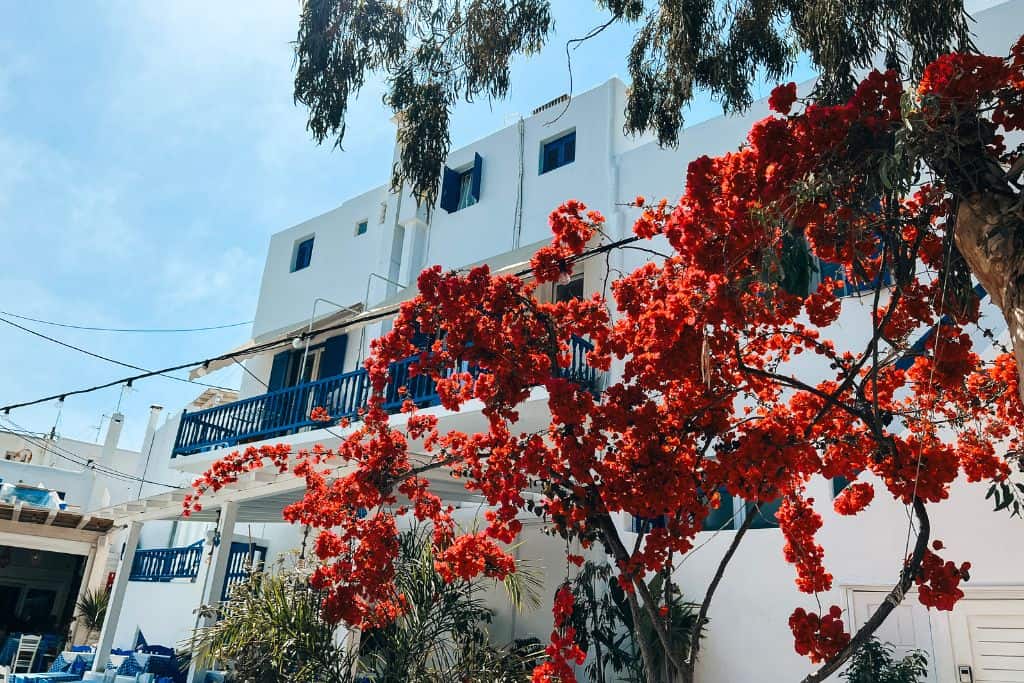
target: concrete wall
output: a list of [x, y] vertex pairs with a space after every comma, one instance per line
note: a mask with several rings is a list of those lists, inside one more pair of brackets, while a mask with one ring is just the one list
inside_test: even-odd
[[[0, 431], [0, 457], [10, 454], [19, 459], [31, 453], [31, 459], [27, 463], [16, 460], [0, 459], [0, 478], [9, 483], [24, 483], [64, 492], [66, 504], [86, 511], [99, 505], [98, 501], [90, 500], [97, 477], [110, 495], [112, 504], [136, 498], [137, 489], [133, 483], [122, 477], [111, 476], [83, 467], [88, 461], [100, 461], [103, 445], [60, 437], [54, 440], [34, 435], [28, 438], [11, 432]], [[125, 449], [116, 449], [107, 467], [130, 475], [135, 473], [139, 456], [137, 452]]]
[[[376, 271], [381, 242], [387, 236], [382, 228], [387, 225], [388, 215], [381, 223], [381, 204], [390, 201], [385, 187], [381, 186], [347, 201], [336, 209], [271, 236], [252, 336], [257, 338], [280, 329], [297, 326], [309, 320], [315, 297], [324, 297], [345, 306], [363, 302], [369, 273]], [[291, 273], [295, 244], [311, 236], [315, 238], [310, 266]], [[368, 221], [367, 233], [355, 235], [357, 222]], [[324, 307], [318, 313], [330, 312], [330, 307]]]

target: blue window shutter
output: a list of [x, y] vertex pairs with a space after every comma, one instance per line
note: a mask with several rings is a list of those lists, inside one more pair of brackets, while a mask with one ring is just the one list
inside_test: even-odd
[[344, 364], [347, 345], [347, 335], [343, 334], [326, 340], [323, 346], [323, 350], [320, 362], [319, 375], [318, 379], [332, 377], [344, 373]]
[[840, 264], [819, 260], [818, 264], [820, 277], [822, 281], [826, 278], [831, 278], [834, 280], [844, 282], [844, 286], [836, 290], [836, 296], [841, 297], [845, 296], [849, 289], [849, 284], [846, 277], [844, 269]]
[[460, 174], [445, 166], [444, 168], [441, 192], [440, 207], [450, 213], [455, 212], [458, 208], [460, 181]]
[[292, 351], [283, 351], [274, 355], [270, 376], [268, 383], [268, 391], [274, 391], [283, 388], [287, 382], [287, 378], [290, 361], [292, 355]]
[[476, 202], [479, 202], [481, 191], [482, 169], [483, 160], [479, 154], [474, 154], [474, 165], [472, 170], [470, 194]]
[[575, 161], [575, 149], [576, 135], [575, 131], [563, 138], [561, 152], [561, 165], [566, 165]]

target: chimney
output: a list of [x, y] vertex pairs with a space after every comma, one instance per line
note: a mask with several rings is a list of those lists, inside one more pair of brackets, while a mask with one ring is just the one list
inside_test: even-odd
[[[110, 418], [106, 435], [97, 463], [109, 467], [113, 465], [114, 453], [117, 447], [124, 422], [124, 415], [116, 411]], [[99, 472], [93, 471], [93, 486], [91, 495], [85, 509], [89, 511], [105, 507], [111, 503], [111, 493], [107, 485], [107, 476]]]
[[109, 466], [112, 462], [114, 453], [118, 444], [124, 421], [124, 415], [119, 412], [115, 412], [111, 416], [108, 424], [108, 428], [99, 461]]
[[157, 423], [163, 407], [159, 405], [151, 405], [149, 418], [142, 443], [141, 449], [136, 471], [136, 477], [141, 479], [145, 477], [146, 472], [154, 444], [155, 435], [157, 428]]
[[143, 451], [147, 450], [155, 434], [159, 417], [163, 409], [163, 407], [159, 405], [150, 405], [150, 415], [145, 432], [143, 442]]

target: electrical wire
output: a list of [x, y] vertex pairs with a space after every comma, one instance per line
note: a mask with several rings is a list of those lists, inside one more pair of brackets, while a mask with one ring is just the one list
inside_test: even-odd
[[228, 329], [252, 324], [253, 320], [213, 326], [186, 328], [122, 328], [89, 326], [56, 322], [27, 316], [0, 310], [0, 315], [57, 327], [89, 331], [120, 333], [184, 333]]
[[8, 417], [6, 419], [9, 425], [3, 428], [10, 432], [17, 434], [30, 443], [39, 447], [43, 450], [71, 463], [126, 482], [141, 482], [170, 488], [181, 489], [185, 487], [150, 480], [135, 476], [89, 459], [83, 459], [77, 454], [52, 442], [47, 441], [45, 435], [39, 436], [32, 432], [19, 426]]
[[[155, 376], [166, 376], [165, 373], [208, 365], [215, 362], [227, 360], [234, 361], [238, 356], [251, 355], [278, 348], [291, 345], [293, 340], [289, 338], [270, 341], [250, 347], [242, 351], [231, 352], [197, 361], [188, 362], [154, 371], [150, 371], [81, 389], [71, 390], [38, 399], [0, 406], [0, 411], [5, 414], [14, 409], [35, 405], [71, 396], [90, 393], [114, 386]], [[399, 312], [399, 305], [386, 309], [357, 316], [336, 324], [316, 330], [312, 334], [316, 336], [335, 331], [349, 329], [357, 325], [362, 325], [390, 317]], [[631, 236], [587, 250], [576, 256], [567, 259], [567, 263], [576, 263], [597, 256], [640, 240], [639, 236]], [[512, 273], [517, 276], [523, 276], [532, 273], [531, 267]], [[304, 339], [308, 334], [304, 331], [297, 334], [298, 339]]]
[[[149, 372], [146, 368], [112, 358], [54, 338], [4, 318], [0, 317], [1, 322], [48, 341], [98, 359], [114, 364], [131, 369]], [[179, 377], [169, 375], [159, 372], [155, 374], [168, 379], [224, 390], [230, 390], [228, 388]]]
[[22, 427], [6, 416], [4, 418], [8, 424], [4, 428], [43, 450], [71, 463], [94, 471], [101, 474], [126, 482], [138, 482], [161, 486], [166, 488], [181, 489], [185, 487], [135, 476], [89, 459], [84, 459], [80, 456], [58, 445], [54, 442], [47, 442], [44, 437], [38, 437], [36, 433]]

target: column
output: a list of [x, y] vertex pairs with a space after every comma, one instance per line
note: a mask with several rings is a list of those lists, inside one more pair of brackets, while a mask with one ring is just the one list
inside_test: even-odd
[[[221, 508], [217, 529], [219, 536], [219, 544], [213, 547], [206, 569], [200, 605], [215, 605], [220, 603], [225, 582], [236, 520], [238, 515], [238, 502], [229, 501], [224, 503]], [[193, 658], [190, 668], [187, 681], [201, 683], [205, 678], [205, 669]], [[215, 617], [203, 617], [197, 619], [196, 628], [210, 627], [215, 621]]]
[[97, 672], [104, 671], [109, 657], [118, 623], [120, 612], [123, 605], [129, 578], [143, 523], [139, 521], [132, 521], [128, 523], [124, 550], [118, 564], [114, 583], [111, 590], [106, 617], [100, 635], [92, 670]]

